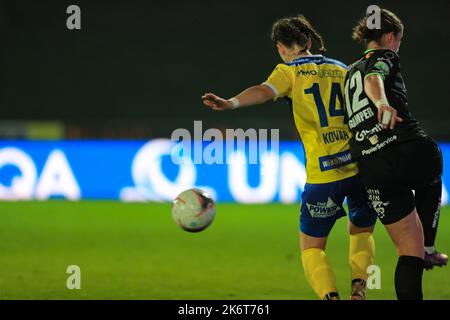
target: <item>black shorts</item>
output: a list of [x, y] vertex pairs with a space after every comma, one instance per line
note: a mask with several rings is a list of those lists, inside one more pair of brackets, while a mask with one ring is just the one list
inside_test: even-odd
[[443, 171], [442, 154], [439, 147], [435, 141], [428, 137], [424, 137], [394, 145], [389, 147], [369, 156], [363, 157], [357, 160], [360, 177], [366, 189], [369, 201], [383, 224], [391, 224], [396, 222], [407, 216], [416, 207], [413, 190], [429, 186], [439, 181]]

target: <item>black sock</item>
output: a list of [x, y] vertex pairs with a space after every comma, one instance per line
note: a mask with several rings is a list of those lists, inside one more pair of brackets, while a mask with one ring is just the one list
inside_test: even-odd
[[441, 180], [439, 180], [432, 185], [426, 187], [420, 188], [415, 190], [416, 208], [424, 229], [424, 234], [425, 246], [430, 247], [434, 246], [438, 224], [440, 211], [441, 196], [442, 188], [442, 184]]
[[424, 264], [424, 260], [420, 258], [412, 256], [400, 256], [397, 265], [395, 273], [395, 284], [396, 292], [398, 300], [423, 300], [422, 289], [422, 277]]

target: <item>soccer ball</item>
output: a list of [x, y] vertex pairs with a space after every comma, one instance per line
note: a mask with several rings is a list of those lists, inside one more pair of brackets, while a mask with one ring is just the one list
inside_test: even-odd
[[184, 230], [190, 232], [200, 232], [209, 226], [212, 222], [215, 216], [215, 204], [211, 197], [203, 191], [199, 189], [188, 189], [179, 194], [173, 202], [172, 211], [172, 216], [175, 222]]

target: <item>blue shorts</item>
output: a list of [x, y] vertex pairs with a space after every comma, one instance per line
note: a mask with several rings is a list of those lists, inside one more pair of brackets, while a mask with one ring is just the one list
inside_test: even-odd
[[355, 176], [335, 182], [320, 184], [306, 184], [302, 196], [302, 201], [300, 219], [300, 230], [307, 235], [315, 237], [324, 237], [328, 236], [337, 219], [346, 215], [345, 211], [342, 207], [343, 202], [346, 197], [349, 210], [349, 219], [356, 227], [368, 227], [375, 224], [377, 216], [369, 204], [365, 190], [360, 181], [359, 176]]

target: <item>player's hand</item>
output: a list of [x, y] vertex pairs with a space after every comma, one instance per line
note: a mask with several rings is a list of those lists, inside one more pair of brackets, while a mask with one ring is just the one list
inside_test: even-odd
[[397, 110], [394, 108], [388, 105], [381, 105], [378, 109], [378, 122], [382, 124], [385, 129], [389, 128], [393, 130], [397, 122], [403, 122], [403, 119], [397, 116]]
[[233, 106], [231, 102], [211, 93], [206, 93], [201, 97], [204, 105], [210, 107], [211, 109], [219, 111], [230, 110], [234, 107]]

